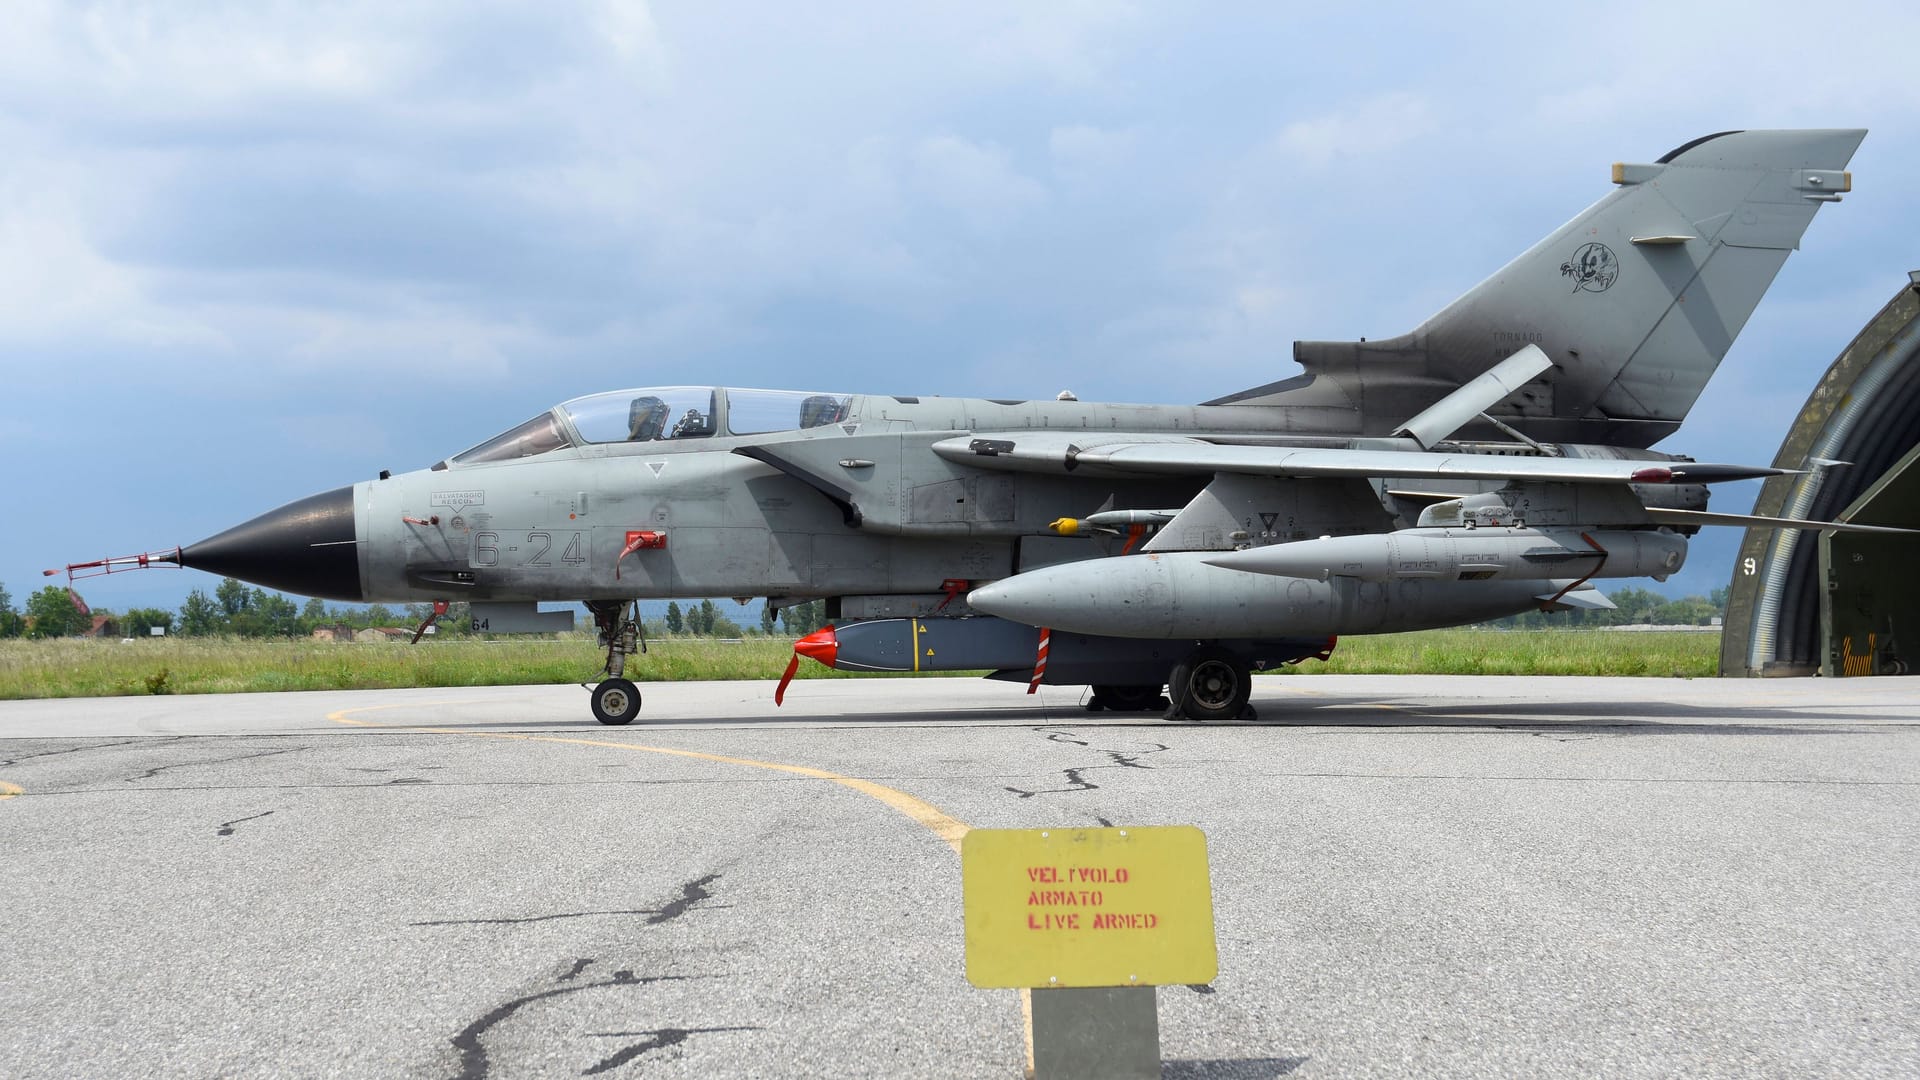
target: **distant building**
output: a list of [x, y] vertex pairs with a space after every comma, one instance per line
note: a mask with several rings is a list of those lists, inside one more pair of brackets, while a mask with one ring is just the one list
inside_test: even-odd
[[312, 631], [311, 636], [313, 640], [340, 643], [347, 643], [355, 641], [355, 632], [352, 627], [343, 625], [317, 627]]
[[415, 632], [409, 629], [390, 627], [376, 627], [357, 631], [352, 639], [356, 644], [367, 643], [408, 643]]
[[116, 638], [120, 636], [117, 622], [108, 616], [95, 615], [91, 618], [89, 627], [79, 635], [86, 638]]

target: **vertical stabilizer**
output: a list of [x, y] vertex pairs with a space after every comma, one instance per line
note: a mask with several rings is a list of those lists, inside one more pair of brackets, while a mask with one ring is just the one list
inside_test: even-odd
[[1407, 335], [1365, 342], [1295, 342], [1295, 356], [1311, 378], [1249, 390], [1216, 403], [1269, 404], [1351, 402], [1365, 434], [1383, 434], [1527, 345], [1538, 345], [1554, 366], [1488, 413], [1535, 438], [1646, 447], [1677, 428], [1821, 205], [1837, 201], [1852, 185], [1846, 165], [1866, 133], [1860, 129], [1725, 132], [1693, 140], [1650, 164], [1615, 164], [1611, 177], [1617, 188]]

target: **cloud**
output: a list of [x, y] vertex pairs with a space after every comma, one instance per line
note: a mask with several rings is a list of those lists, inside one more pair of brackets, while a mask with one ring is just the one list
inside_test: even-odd
[[1116, 173], [1134, 160], [1140, 139], [1137, 132], [1129, 129], [1112, 130], [1085, 124], [1054, 127], [1048, 137], [1049, 156], [1057, 174], [1074, 179], [1084, 179]]
[[1118, 56], [1117, 42], [1124, 41], [1147, 20], [1138, 5], [1107, 0], [1058, 0], [1044, 4], [1016, 3], [984, 6], [988, 26], [971, 51], [974, 59], [988, 70], [1017, 75], [1038, 75], [1050, 81], [1073, 87], [1097, 86], [1106, 80]]
[[1004, 225], [1047, 200], [1046, 190], [1039, 183], [1015, 171], [1002, 148], [950, 135], [938, 135], [921, 140], [911, 152], [911, 179], [916, 190], [936, 205], [956, 212], [976, 227], [989, 228]]
[[1409, 92], [1394, 92], [1362, 100], [1315, 117], [1293, 121], [1284, 126], [1275, 140], [1282, 154], [1311, 168], [1322, 169], [1334, 164], [1376, 157], [1431, 134], [1434, 123], [1434, 108], [1425, 97]]

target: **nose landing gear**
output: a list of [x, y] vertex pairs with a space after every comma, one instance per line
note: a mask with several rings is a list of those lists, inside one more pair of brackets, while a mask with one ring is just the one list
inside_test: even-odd
[[594, 716], [602, 724], [616, 726], [628, 724], [638, 715], [642, 701], [638, 688], [632, 681], [619, 677], [607, 679], [595, 686], [592, 692], [591, 705]]
[[588, 601], [587, 606], [594, 618], [600, 644], [607, 648], [607, 659], [603, 671], [607, 677], [592, 688], [591, 707], [595, 718], [604, 725], [619, 726], [631, 723], [639, 714], [643, 699], [636, 685], [623, 676], [627, 656], [646, 651], [639, 618], [637, 601]]

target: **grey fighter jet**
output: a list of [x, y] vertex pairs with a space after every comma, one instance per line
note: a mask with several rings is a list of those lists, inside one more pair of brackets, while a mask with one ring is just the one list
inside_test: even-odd
[[345, 601], [467, 602], [480, 632], [549, 631], [571, 625], [572, 613], [538, 611], [539, 601], [584, 601], [608, 659], [591, 710], [605, 724], [632, 722], [642, 700], [624, 665], [638, 649], [637, 600], [673, 597], [765, 597], [776, 607], [825, 597], [833, 626], [798, 642], [795, 654], [849, 669], [924, 671], [983, 669], [1018, 683], [1092, 685], [1096, 707], [1166, 708], [1169, 718], [1220, 719], [1244, 714], [1252, 671], [1328, 654], [1338, 636], [1447, 626], [1528, 611], [1610, 607], [1594, 580], [1676, 572], [1698, 526], [1752, 519], [1706, 512], [1707, 484], [1774, 473], [1647, 449], [1675, 430], [1818, 210], [1851, 189], [1846, 167], [1863, 130], [1728, 131], [1693, 140], [1650, 163], [1613, 165], [1611, 192], [1407, 335], [1356, 342], [1295, 342], [1302, 374], [1198, 405], [1158, 405], [925, 397], [682, 386], [613, 391], [570, 400], [436, 465], [312, 495], [182, 549], [68, 567], [70, 577], [166, 561], [294, 593]]

